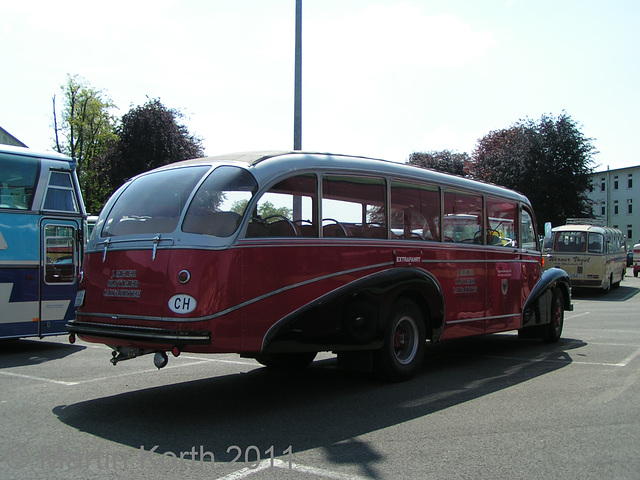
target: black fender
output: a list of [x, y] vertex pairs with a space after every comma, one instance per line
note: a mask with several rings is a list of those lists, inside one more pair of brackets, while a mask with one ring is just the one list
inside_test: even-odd
[[541, 277], [532, 290], [524, 305], [523, 312], [523, 328], [533, 326], [546, 324], [550, 323], [551, 303], [554, 291], [558, 288], [562, 290], [565, 304], [563, 308], [567, 311], [573, 310], [573, 306], [571, 303], [571, 297], [570, 278], [564, 270], [555, 267], [544, 271]]
[[342, 286], [322, 296], [279, 320], [268, 331], [263, 340], [262, 353], [273, 353], [297, 351], [328, 351], [371, 350], [381, 348], [383, 339], [382, 335], [393, 304], [397, 299], [404, 296], [412, 299], [423, 310], [429, 325], [425, 325], [428, 337], [440, 339], [444, 325], [444, 301], [441, 288], [435, 277], [423, 269], [412, 267], [396, 267], [369, 275]]

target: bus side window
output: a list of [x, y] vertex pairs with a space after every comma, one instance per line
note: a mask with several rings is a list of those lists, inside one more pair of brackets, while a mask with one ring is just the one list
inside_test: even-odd
[[432, 186], [418, 185], [406, 182], [394, 181], [391, 187], [391, 226], [392, 238], [434, 241], [440, 241], [439, 223], [440, 209], [440, 201], [439, 188]]
[[443, 228], [444, 242], [469, 243], [483, 244], [483, 229], [482, 214], [483, 208], [481, 195], [452, 191], [444, 191]]
[[254, 211], [247, 230], [247, 237], [287, 237], [291, 236], [308, 237], [318, 237], [317, 214], [317, 180], [315, 175], [308, 174], [290, 177], [281, 181], [272, 187], [260, 198]]
[[521, 238], [521, 244], [522, 248], [526, 249], [539, 250], [538, 243], [536, 237], [534, 225], [533, 218], [527, 210], [523, 209], [521, 211], [521, 224], [520, 228]]
[[75, 271], [76, 264], [75, 260], [76, 256], [74, 234], [74, 229], [67, 226], [47, 225], [45, 228], [45, 256], [46, 260], [44, 268], [45, 278], [45, 283], [50, 284], [64, 283], [69, 284], [74, 283], [76, 278]]
[[604, 237], [600, 234], [594, 233], [589, 233], [589, 253], [603, 253], [604, 250], [603, 245], [604, 241]]
[[330, 237], [387, 238], [386, 216], [385, 211], [386, 184], [384, 179], [380, 178], [349, 176], [332, 176], [324, 176], [322, 183], [322, 199], [323, 237]]
[[50, 175], [49, 183], [47, 187], [44, 206], [44, 210], [51, 210], [69, 212], [79, 212], [78, 204], [76, 199], [76, 195], [71, 178], [71, 174], [67, 172], [59, 172], [53, 171]]
[[[257, 188], [257, 183], [249, 172], [241, 168], [233, 166], [219, 166], [202, 182], [188, 208], [182, 227], [183, 232], [222, 237], [228, 237], [236, 232], [246, 208]], [[165, 191], [165, 202], [155, 202], [153, 209], [146, 207], [146, 211], [155, 211], [150, 223], [157, 230], [160, 225], [166, 225], [164, 231], [170, 231], [175, 227], [184, 204], [195, 184], [202, 176], [202, 172], [196, 166], [173, 172], [169, 171], [169, 176], [165, 180], [158, 175], [149, 176], [150, 180], [157, 179], [166, 182], [164, 190], [154, 188], [156, 181], [150, 183], [146, 191]]]
[[505, 200], [487, 198], [486, 203], [487, 217], [486, 221], [488, 226], [486, 234], [487, 234], [486, 243], [489, 245], [511, 247], [517, 247], [518, 243], [517, 238], [517, 214], [518, 208], [516, 203]]

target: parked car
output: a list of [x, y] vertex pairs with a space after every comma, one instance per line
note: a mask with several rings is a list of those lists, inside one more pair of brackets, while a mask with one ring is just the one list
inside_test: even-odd
[[640, 271], [640, 244], [636, 244], [633, 248], [632, 258], [633, 260], [633, 273], [634, 277], [638, 277], [638, 275]]

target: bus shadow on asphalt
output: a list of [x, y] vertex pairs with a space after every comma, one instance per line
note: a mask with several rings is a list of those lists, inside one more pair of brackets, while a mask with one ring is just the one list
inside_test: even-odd
[[41, 364], [49, 361], [61, 359], [85, 349], [86, 347], [78, 345], [65, 344], [57, 342], [48, 342], [44, 340], [30, 339], [16, 339], [12, 340], [0, 340], [0, 369]]
[[640, 292], [640, 288], [623, 285], [616, 288], [606, 291], [599, 289], [577, 288], [572, 286], [572, 298], [578, 300], [593, 300], [609, 302], [620, 302], [625, 301], [635, 296]]
[[557, 344], [545, 344], [536, 340], [523, 340], [510, 333], [447, 341], [429, 346], [424, 368], [413, 380], [395, 384], [381, 383], [365, 373], [337, 369], [335, 359], [314, 362], [307, 371], [297, 374], [278, 374], [261, 367], [248, 372], [149, 388], [57, 407], [52, 410], [60, 421], [73, 428], [137, 450], [156, 448], [154, 454], [202, 451], [214, 453], [215, 464], [231, 462], [237, 450], [228, 452], [229, 446], [236, 445], [243, 450], [255, 445], [263, 453], [273, 445], [276, 458], [291, 445], [293, 453], [321, 447], [327, 449], [327, 456], [332, 464], [358, 463], [366, 470], [381, 460], [379, 454], [353, 438], [419, 418], [503, 390], [563, 368], [573, 362], [569, 351], [587, 345], [580, 340], [562, 339]]

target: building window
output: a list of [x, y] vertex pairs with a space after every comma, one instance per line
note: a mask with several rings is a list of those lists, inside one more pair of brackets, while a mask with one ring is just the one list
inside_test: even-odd
[[601, 181], [601, 191], [605, 191], [606, 189], [606, 185], [605, 178], [602, 178]]
[[619, 185], [618, 180], [618, 176], [614, 176], [614, 190], [617, 190]]
[[602, 206], [601, 209], [601, 215], [604, 216], [605, 214], [605, 206]]
[[632, 204], [632, 199], [628, 199], [628, 214], [632, 214], [633, 213]]
[[618, 202], [616, 199], [614, 202], [614, 215], [617, 215], [619, 213]]
[[630, 239], [633, 237], [632, 226], [633, 225], [627, 225], [627, 238]]
[[628, 177], [628, 187], [629, 189], [633, 188], [633, 181], [632, 174], [629, 174]]

